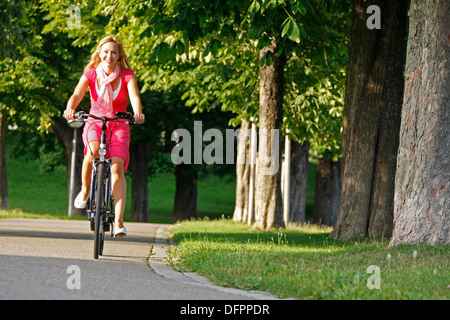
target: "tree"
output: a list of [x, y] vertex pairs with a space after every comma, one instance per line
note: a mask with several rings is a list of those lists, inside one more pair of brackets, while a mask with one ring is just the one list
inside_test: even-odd
[[236, 190], [235, 207], [233, 215], [233, 221], [245, 222], [248, 220], [249, 196], [250, 164], [250, 138], [247, 134], [250, 127], [250, 122], [244, 119], [242, 122], [239, 133], [236, 160]]
[[303, 30], [298, 24], [294, 17], [296, 14], [301, 15], [305, 14], [305, 8], [300, 1], [292, 1], [288, 4], [283, 1], [276, 1], [254, 0], [249, 8], [252, 30], [256, 30], [255, 35], [258, 40], [259, 56], [260, 65], [259, 70], [259, 139], [258, 143], [259, 153], [256, 167], [255, 198], [255, 223], [253, 228], [260, 229], [267, 229], [273, 227], [284, 227], [281, 185], [281, 153], [279, 148], [282, 144], [283, 105], [284, 101], [285, 69], [288, 57], [294, 50], [294, 43], [300, 43], [300, 35]]
[[412, 0], [409, 13], [410, 22], [405, 73], [405, 85], [396, 176], [394, 203], [394, 229], [390, 244], [425, 242], [432, 244], [450, 243], [450, 126], [450, 82], [448, 78], [450, 51], [450, 2], [445, 0], [421, 1]]
[[355, 0], [353, 8], [353, 20], [350, 37], [343, 127], [341, 191], [337, 224], [332, 233], [333, 237], [346, 240], [362, 236], [389, 237], [392, 231], [394, 177], [395, 173], [403, 89], [403, 71], [405, 51], [405, 37], [407, 1], [391, 1], [387, 0], [373, 1], [381, 10], [381, 29], [368, 28], [367, 20], [370, 16], [367, 12], [368, 3], [362, 0]]
[[47, 94], [43, 94], [43, 89], [55, 82], [55, 71], [45, 63], [42, 51], [44, 42], [40, 34], [40, 21], [36, 12], [38, 5], [32, 2], [18, 1], [5, 1], [0, 4], [0, 18], [2, 22], [2, 29], [0, 33], [2, 44], [0, 51], [0, 116], [1, 120], [0, 141], [0, 202], [2, 208], [8, 209], [8, 185], [7, 181], [5, 149], [6, 141], [5, 133], [7, 124], [17, 125], [22, 130], [37, 131], [46, 129], [45, 120], [54, 111]]
[[[286, 63], [286, 57], [284, 53], [279, 53], [280, 47], [278, 40], [274, 37], [269, 45], [263, 48], [260, 52], [260, 60], [263, 60], [266, 55], [272, 55], [272, 61], [269, 65], [263, 64], [260, 68], [260, 100], [259, 125], [260, 131], [258, 144], [259, 148], [259, 155], [257, 161], [257, 167], [255, 189], [255, 223], [254, 228], [265, 229], [272, 227], [284, 227], [281, 188], [281, 153], [279, 149], [282, 144], [281, 136], [280, 132], [282, 127], [283, 109], [284, 68]], [[267, 162], [265, 159], [271, 159]]]
[[[155, 33], [167, 36], [169, 30], [171, 33], [170, 44], [162, 42], [157, 46], [155, 51], [158, 55], [162, 52], [166, 54], [185, 54], [190, 57], [197, 55], [201, 47], [203, 51], [202, 57], [206, 58], [210, 52], [214, 56], [229, 51], [224, 55], [230, 57], [237, 53], [236, 48], [228, 47], [221, 51], [223, 44], [228, 43], [228, 36], [235, 41], [237, 35], [241, 36], [240, 41], [256, 45], [260, 55], [253, 58], [260, 61], [259, 102], [259, 122], [261, 129], [268, 133], [268, 139], [264, 139], [264, 145], [269, 151], [272, 147], [271, 140], [272, 132], [276, 132], [281, 130], [282, 118], [284, 74], [284, 68], [286, 61], [286, 54], [290, 54], [292, 47], [288, 45], [287, 38], [299, 43], [300, 30], [292, 15], [303, 12], [303, 7], [299, 1], [292, 1], [288, 4], [283, 1], [269, 1], [263, 0], [232, 2], [215, 2], [205, 1], [193, 3], [183, 0], [170, 2], [166, 7], [162, 6], [161, 14], [152, 22]], [[262, 181], [257, 183], [256, 200], [259, 219], [254, 226], [265, 229], [274, 226], [282, 226], [280, 175], [278, 168], [273, 173], [264, 175], [262, 171], [257, 176]], [[280, 166], [280, 153], [271, 160], [274, 166]], [[278, 132], [278, 141], [274, 141], [274, 145], [280, 146], [281, 133]], [[263, 140], [260, 135], [260, 147]], [[258, 170], [263, 170], [261, 163]], [[273, 200], [277, 203], [274, 207]]]

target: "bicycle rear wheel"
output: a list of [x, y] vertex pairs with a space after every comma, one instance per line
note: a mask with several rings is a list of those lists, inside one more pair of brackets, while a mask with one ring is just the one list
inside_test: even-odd
[[98, 171], [95, 196], [95, 205], [96, 203], [94, 222], [94, 259], [98, 259], [98, 255], [102, 255], [104, 239], [104, 233], [103, 222], [106, 208], [105, 203], [105, 195], [104, 197], [105, 189], [105, 163], [100, 163], [98, 167]]

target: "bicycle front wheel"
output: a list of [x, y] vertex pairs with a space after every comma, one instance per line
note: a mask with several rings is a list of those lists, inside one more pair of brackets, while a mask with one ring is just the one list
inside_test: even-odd
[[106, 208], [105, 199], [104, 192], [105, 194], [105, 163], [100, 163], [98, 167], [97, 174], [98, 172], [97, 179], [95, 197], [95, 202], [96, 206], [95, 210], [94, 227], [94, 259], [98, 259], [98, 256], [102, 254], [103, 249], [104, 235], [103, 220]]

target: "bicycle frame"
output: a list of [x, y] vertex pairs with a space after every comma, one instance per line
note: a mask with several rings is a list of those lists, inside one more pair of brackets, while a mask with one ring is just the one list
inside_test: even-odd
[[[107, 139], [106, 130], [107, 132], [106, 120], [103, 120], [102, 127], [102, 132], [99, 151], [99, 158], [93, 158], [91, 176], [91, 185], [89, 193], [89, 200], [92, 201], [95, 197], [95, 192], [96, 188], [95, 184], [97, 181], [96, 177], [98, 173], [97, 172], [98, 166], [101, 162], [106, 164], [106, 170], [105, 174], [106, 176], [106, 180], [105, 187], [106, 185], [105, 194], [105, 208], [109, 208], [112, 200], [111, 175], [111, 159], [106, 158], [107, 149]], [[94, 213], [92, 209], [87, 212], [93, 215]]]

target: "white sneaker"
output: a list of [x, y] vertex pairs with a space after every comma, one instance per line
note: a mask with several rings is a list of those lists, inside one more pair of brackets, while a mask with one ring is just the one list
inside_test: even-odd
[[78, 209], [84, 209], [86, 208], [87, 200], [85, 201], [84, 202], [81, 198], [81, 193], [79, 193], [76, 198], [74, 202], [74, 207]]
[[117, 237], [125, 237], [127, 234], [127, 229], [125, 227], [121, 228], [115, 227], [114, 230], [114, 236]]

